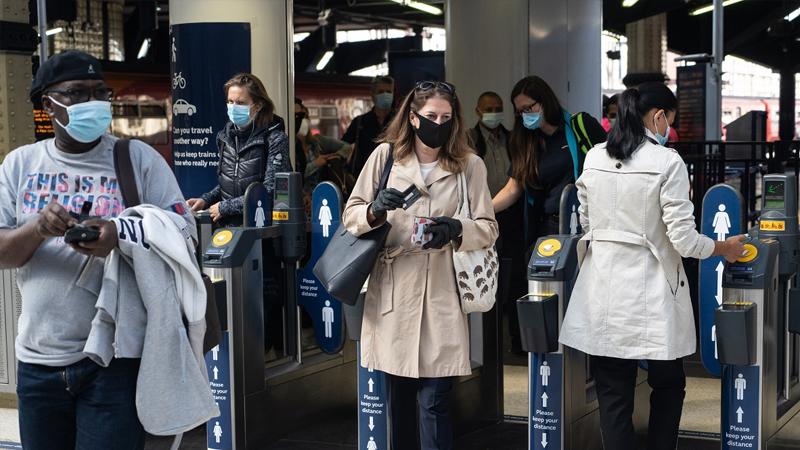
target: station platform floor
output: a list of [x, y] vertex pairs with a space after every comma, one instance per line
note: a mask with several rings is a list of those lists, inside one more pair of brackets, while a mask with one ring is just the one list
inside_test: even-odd
[[[527, 367], [523, 365], [524, 358], [519, 358], [505, 368], [505, 402], [506, 422], [472, 432], [457, 439], [454, 448], [461, 450], [526, 450], [527, 431], [524, 421], [527, 414]], [[718, 432], [720, 426], [718, 409], [720, 392], [718, 380], [690, 376], [687, 380], [687, 393], [681, 425], [681, 439], [678, 449], [683, 450], [719, 450], [719, 441], [707, 439], [712, 434]], [[345, 410], [324, 417], [306, 429], [289, 435], [263, 450], [357, 450], [357, 424], [355, 411]], [[2, 395], [0, 399], [0, 449], [20, 449], [17, 414], [13, 395]], [[770, 445], [768, 450], [800, 450], [800, 416], [783, 430], [780, 438]], [[205, 429], [201, 427], [186, 434], [180, 447], [181, 450], [206, 450]], [[173, 439], [150, 436], [147, 441], [146, 450], [168, 450]]]

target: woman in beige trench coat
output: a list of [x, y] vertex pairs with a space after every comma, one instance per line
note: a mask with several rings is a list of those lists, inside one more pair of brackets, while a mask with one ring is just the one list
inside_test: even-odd
[[582, 240], [589, 244], [562, 326], [560, 342], [590, 355], [600, 409], [600, 418], [604, 448], [618, 450], [636, 449], [632, 417], [638, 360], [648, 360], [648, 382], [652, 388], [647, 450], [673, 450], [677, 447], [678, 430], [685, 393], [685, 376], [681, 358], [695, 352], [695, 329], [688, 284], [680, 257], [704, 259], [719, 254], [731, 262], [743, 254], [742, 236], [732, 237], [722, 243], [696, 232], [686, 167], [678, 153], [665, 147], [677, 105], [676, 97], [663, 83], [648, 83], [626, 91], [619, 98], [617, 120], [606, 143], [595, 147], [587, 153], [583, 173], [577, 181], [581, 224], [585, 234]]
[[[388, 221], [392, 227], [381, 255], [371, 273], [366, 298], [361, 337], [362, 366], [386, 372], [389, 377], [393, 449], [415, 449], [417, 429], [423, 450], [452, 450], [452, 437], [449, 398], [455, 376], [470, 375], [468, 322], [461, 309], [454, 271], [452, 252], [487, 248], [493, 245], [498, 234], [483, 161], [468, 148], [458, 99], [452, 84], [440, 82], [420, 82], [406, 97], [383, 137], [384, 141], [368, 159], [344, 210], [344, 224], [354, 235], [361, 235]], [[473, 219], [453, 218], [458, 206], [458, 173], [464, 171]], [[420, 247], [411, 241], [416, 217], [434, 219], [425, 229], [430, 241]], [[377, 192], [381, 175], [391, 150], [395, 157], [386, 188]], [[402, 192], [414, 185], [422, 196], [404, 210]], [[420, 421], [416, 422], [417, 401]]]

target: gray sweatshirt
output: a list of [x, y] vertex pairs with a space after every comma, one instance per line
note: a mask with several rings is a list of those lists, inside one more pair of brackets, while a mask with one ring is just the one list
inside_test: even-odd
[[195, 226], [189, 226], [179, 215], [148, 205], [126, 209], [114, 222], [118, 228], [119, 247], [106, 258], [102, 289], [97, 300], [97, 311], [84, 352], [100, 365], [107, 366], [114, 357], [142, 357], [137, 381], [136, 404], [139, 418], [146, 431], [155, 435], [173, 435], [187, 431], [219, 415], [208, 381], [202, 347], [205, 328], [206, 291], [194, 253]]
[[[53, 366], [65, 366], [86, 358], [83, 349], [89, 333], [103, 274], [103, 260], [78, 254], [59, 237], [47, 239], [24, 266], [18, 270], [18, 282], [22, 297], [22, 309], [16, 346], [17, 358], [23, 362]], [[0, 167], [0, 229], [12, 229], [37, 219], [38, 212], [54, 200], [71, 211], [80, 212], [85, 200], [93, 201], [92, 215], [110, 219], [120, 214], [124, 207], [113, 164], [113, 147], [117, 138], [105, 134], [96, 148], [81, 154], [68, 154], [57, 149], [52, 139], [21, 147], [8, 154]], [[180, 212], [188, 224], [194, 224], [174, 176], [166, 162], [153, 148], [135, 139], [131, 144], [131, 157], [141, 202]]]

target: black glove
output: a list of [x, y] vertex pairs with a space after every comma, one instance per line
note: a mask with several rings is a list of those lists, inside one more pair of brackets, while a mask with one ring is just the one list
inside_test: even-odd
[[387, 188], [378, 192], [375, 199], [371, 205], [372, 214], [377, 218], [382, 218], [386, 216], [387, 211], [393, 210], [402, 207], [405, 201], [401, 192], [393, 188]]
[[439, 249], [443, 247], [453, 240], [457, 239], [462, 233], [462, 225], [459, 220], [449, 217], [442, 216], [431, 218], [435, 223], [426, 226], [425, 232], [431, 234], [432, 236], [430, 241], [423, 245], [423, 249], [431, 249], [429, 248]]

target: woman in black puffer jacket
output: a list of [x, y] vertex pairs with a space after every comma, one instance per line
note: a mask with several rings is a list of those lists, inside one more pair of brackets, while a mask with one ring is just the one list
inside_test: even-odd
[[198, 198], [191, 198], [187, 202], [193, 211], [208, 209], [214, 221], [223, 226], [237, 226], [242, 224], [243, 201], [246, 189], [252, 182], [262, 182], [271, 195], [274, 189], [275, 173], [291, 171], [288, 141], [283, 125], [274, 115], [274, 104], [268, 96], [263, 84], [257, 77], [248, 73], [242, 73], [234, 76], [224, 85], [229, 121], [216, 137], [220, 155], [220, 162], [218, 168], [218, 187]]

